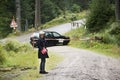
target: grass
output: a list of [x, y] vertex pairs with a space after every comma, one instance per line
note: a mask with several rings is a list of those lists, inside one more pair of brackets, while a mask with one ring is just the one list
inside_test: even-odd
[[[48, 71], [54, 68], [55, 67], [57, 67], [55, 66], [63, 60], [63, 57], [59, 55], [54, 54], [56, 53], [50, 52], [49, 53], [50, 58], [48, 59], [47, 60], [46, 66], [46, 70], [48, 70]], [[29, 70], [27, 73], [13, 79], [14, 80], [35, 80], [43, 76], [38, 73], [39, 72], [39, 68], [38, 64], [40, 63], [37, 63], [38, 68], [36, 69], [38, 70]]]
[[[11, 67], [15, 69], [14, 71], [10, 72], [11, 74], [14, 73], [14, 74], [22, 72], [21, 71], [21, 69], [23, 69], [27, 67], [28, 68], [32, 68], [30, 69], [23, 71], [21, 75], [17, 77], [13, 78], [13, 80], [35, 80], [40, 77], [42, 76], [39, 73], [39, 65], [38, 54], [36, 49], [33, 49], [33, 48], [30, 44], [26, 43], [21, 43], [15, 40], [10, 40], [5, 43], [1, 43], [0, 46], [0, 68], [7, 68]], [[53, 69], [57, 64], [63, 60], [63, 57], [60, 55], [56, 54], [52, 52], [49, 52], [49, 54], [50, 58], [47, 61], [46, 65], [46, 69], [49, 70]], [[1, 71], [0, 74], [3, 74]]]
[[74, 41], [72, 40], [69, 45], [70, 46], [74, 47], [79, 48], [90, 50], [98, 53], [101, 54], [108, 56], [110, 56], [116, 58], [120, 58], [120, 47], [109, 44], [100, 43], [98, 42], [94, 42], [90, 43], [89, 41], [82, 41], [76, 40]]
[[85, 27], [81, 27], [73, 30], [72, 30], [65, 34], [66, 35], [71, 37], [71, 41], [69, 45], [70, 46], [78, 48], [81, 48], [91, 50], [98, 53], [109, 56], [116, 58], [120, 58], [120, 47], [113, 44], [106, 44], [99, 41], [92, 41], [92, 42], [88, 40], [82, 41], [78, 39], [87, 37], [91, 37], [95, 36], [92, 34], [88, 34], [84, 28]]

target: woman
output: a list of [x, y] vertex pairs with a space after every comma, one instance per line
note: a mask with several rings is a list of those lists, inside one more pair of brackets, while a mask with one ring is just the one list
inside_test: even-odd
[[40, 31], [39, 35], [39, 39], [37, 43], [38, 45], [38, 58], [41, 59], [40, 68], [40, 72], [38, 73], [45, 74], [49, 73], [45, 71], [45, 66], [46, 58], [49, 58], [46, 47], [45, 34], [45, 32], [41, 31]]

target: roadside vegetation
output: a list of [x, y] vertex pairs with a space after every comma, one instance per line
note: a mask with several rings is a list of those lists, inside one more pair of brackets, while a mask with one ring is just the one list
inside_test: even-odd
[[77, 20], [79, 20], [85, 18], [85, 16], [87, 12], [87, 10], [85, 10], [83, 11], [78, 13], [74, 13], [66, 12], [66, 15], [61, 15], [50, 21], [39, 27], [40, 28], [44, 28], [42, 29], [51, 27], [55, 26], [66, 23], [71, 22]]
[[94, 51], [99, 53], [102, 54], [113, 57], [118, 58], [120, 58], [120, 47], [116, 45], [108, 43], [107, 44], [105, 39], [101, 40], [103, 41], [95, 40], [90, 40], [90, 38], [92, 38], [97, 35], [101, 35], [99, 33], [94, 35], [95, 34], [88, 34], [85, 28], [81, 26], [80, 28], [74, 29], [65, 34], [66, 35], [71, 37], [71, 41], [69, 45], [70, 46], [78, 48], [86, 49]]
[[[12, 74], [19, 74], [21, 75], [12, 80], [37, 80], [35, 79], [41, 76], [40, 74], [39, 76], [39, 70], [38, 72], [39, 68], [38, 69], [39, 65], [39, 62], [37, 54], [37, 50], [33, 48], [30, 44], [26, 43], [21, 43], [17, 41], [13, 40], [10, 40], [5, 43], [1, 43], [0, 46], [0, 68], [1, 72], [0, 70], [0, 77], [3, 77], [3, 80], [4, 80], [4, 77], [5, 79], [8, 77], [5, 77], [1, 76], [2, 73], [3, 75], [5, 71], [6, 72], [9, 74], [11, 73]], [[47, 63], [47, 70], [49, 70], [53, 68], [61, 61], [62, 61], [63, 57], [52, 52], [49, 52], [49, 55], [50, 57]], [[19, 73], [22, 72], [21, 74]], [[28, 74], [25, 74], [26, 73]]]
[[[89, 7], [89, 12], [86, 16], [86, 22], [84, 26], [81, 26], [81, 27], [74, 30], [69, 31], [71, 32], [69, 32], [65, 34], [69, 36], [73, 39], [72, 40], [70, 44], [71, 46], [81, 48], [87, 49], [99, 52], [100, 53], [110, 56], [116, 57], [120, 57], [120, 24], [118, 20], [116, 22], [115, 11], [115, 2], [112, 0], [92, 0], [89, 6], [90, 8]], [[96, 36], [99, 39], [95, 39]]]
[[[83, 11], [79, 13], [72, 13], [66, 12], [66, 16], [65, 14], [66, 17], [63, 16], [65, 15], [61, 15], [57, 17], [56, 18], [51, 20], [52, 21], [47, 22], [39, 27], [38, 26], [38, 30], [49, 28], [55, 26], [60, 25], [65, 23], [72, 22], [72, 20], [79, 20], [85, 18], [85, 14], [86, 15], [88, 11], [86, 10]], [[37, 30], [34, 28], [29, 28], [31, 29], [27, 29], [29, 30], [24, 32], [16, 31], [16, 34], [14, 31], [8, 35], [7, 36], [8, 38], [11, 37], [19, 36], [25, 34], [32, 32], [35, 32]]]

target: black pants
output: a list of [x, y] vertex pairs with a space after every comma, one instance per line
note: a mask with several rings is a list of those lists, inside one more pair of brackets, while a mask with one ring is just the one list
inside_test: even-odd
[[40, 71], [45, 71], [45, 65], [46, 59], [45, 58], [41, 58], [40, 69]]

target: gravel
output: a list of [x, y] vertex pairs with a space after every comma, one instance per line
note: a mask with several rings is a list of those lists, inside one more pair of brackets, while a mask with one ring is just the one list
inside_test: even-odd
[[42, 76], [44, 77], [37, 80], [120, 80], [120, 59], [117, 59], [106, 56], [99, 54], [97, 54], [97, 53], [86, 50], [74, 48], [66, 46], [57, 46], [53, 47], [49, 47], [48, 49], [49, 51], [53, 51], [57, 54], [60, 54], [65, 57], [64, 61], [57, 65], [57, 67], [50, 71], [48, 72], [50, 73]]

